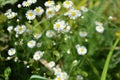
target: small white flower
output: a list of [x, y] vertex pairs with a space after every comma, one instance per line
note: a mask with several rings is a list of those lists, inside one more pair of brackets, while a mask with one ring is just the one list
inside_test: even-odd
[[49, 7], [54, 6], [55, 2], [53, 1], [47, 1], [43, 4], [47, 7]]
[[43, 52], [41, 51], [36, 51], [33, 56], [33, 59], [36, 60], [36, 61], [41, 59], [43, 55]]
[[104, 31], [104, 27], [102, 26], [96, 26], [96, 31], [100, 33], [103, 33]]
[[71, 8], [73, 6], [73, 2], [71, 1], [64, 1], [63, 3], [63, 7], [66, 8]]
[[57, 67], [58, 68], [53, 68], [54, 74], [56, 75], [60, 75], [61, 72], [61, 68]]
[[18, 4], [17, 7], [20, 8], [23, 6], [20, 4]]
[[88, 10], [85, 6], [81, 6], [80, 9], [80, 10], [84, 12], [88, 12]]
[[54, 6], [55, 11], [58, 12], [60, 10], [61, 6], [62, 5], [57, 4], [59, 5]]
[[51, 8], [47, 8], [46, 11], [46, 17], [49, 18], [53, 17], [55, 15], [55, 11], [54, 8], [50, 7]]
[[77, 49], [81, 46], [78, 44], [75, 45], [76, 49]]
[[36, 45], [36, 41], [34, 40], [30, 40], [27, 44], [28, 47], [31, 48], [35, 47]]
[[26, 13], [26, 17], [28, 20], [32, 20], [35, 19], [36, 16], [34, 11], [32, 10], [28, 10]]
[[44, 10], [43, 8], [39, 6], [40, 7], [36, 7], [34, 10], [35, 14], [39, 16], [41, 16], [43, 14]]
[[17, 17], [17, 13], [12, 11], [11, 9], [8, 9], [5, 14], [5, 16], [9, 19], [13, 19], [16, 15]]
[[42, 43], [37, 43], [37, 46], [38, 48], [42, 46]]
[[17, 34], [23, 34], [26, 30], [26, 26], [24, 25], [17, 25], [15, 29], [13, 30], [15, 30]]
[[103, 23], [96, 21], [95, 20], [95, 25], [100, 26], [104, 25], [103, 24]]
[[79, 55], [85, 55], [87, 52], [87, 50], [85, 46], [81, 46], [77, 48], [77, 51]]
[[64, 33], [69, 32], [71, 27], [68, 25], [66, 26], [65, 27], [62, 31], [62, 33]]
[[70, 19], [75, 19], [81, 16], [81, 12], [79, 10], [71, 9], [68, 11], [68, 17], [70, 17]]
[[77, 75], [76, 78], [76, 80], [83, 80], [83, 77], [81, 75]]
[[111, 20], [114, 18], [111, 16], [109, 16], [108, 19]]
[[59, 76], [58, 76], [54, 79], [57, 80], [64, 80]]
[[34, 33], [34, 38], [37, 39], [38, 39], [43, 35], [41, 34], [36, 33], [35, 35]]
[[33, 4], [37, 2], [37, 0], [26, 0], [29, 2], [27, 3]]
[[50, 61], [48, 64], [49, 69], [50, 68], [53, 68], [55, 66], [55, 62], [54, 61]]
[[15, 54], [16, 53], [16, 49], [14, 48], [10, 48], [8, 51], [8, 55], [11, 56]]
[[23, 7], [28, 7], [32, 4], [27, 1], [23, 1], [22, 4]]
[[89, 34], [85, 31], [80, 31], [79, 33], [80, 37], [85, 37]]
[[49, 30], [46, 32], [46, 36], [49, 38], [53, 38], [51, 37], [55, 36], [55, 32], [53, 30]]
[[55, 24], [53, 26], [54, 30], [58, 31], [59, 32], [63, 30], [66, 26], [66, 24], [64, 20], [59, 21], [55, 22]]
[[61, 72], [60, 74], [60, 78], [64, 80], [68, 80], [68, 76], [66, 72]]
[[10, 32], [13, 30], [13, 26], [8, 26], [7, 30]]

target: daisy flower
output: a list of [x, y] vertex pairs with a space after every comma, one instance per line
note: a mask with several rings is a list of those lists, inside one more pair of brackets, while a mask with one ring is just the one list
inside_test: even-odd
[[26, 0], [29, 2], [27, 3], [33, 4], [37, 2], [37, 0]]
[[84, 12], [88, 12], [88, 10], [85, 6], [81, 6], [80, 9], [80, 10]]
[[71, 27], [68, 25], [66, 26], [65, 27], [62, 31], [62, 33], [64, 33], [69, 32]]
[[53, 17], [55, 15], [55, 11], [54, 8], [50, 7], [51, 8], [47, 8], [46, 11], [46, 17], [49, 18]]
[[81, 12], [79, 10], [71, 9], [69, 10], [67, 15], [69, 15], [67, 16], [71, 18], [69, 19], [75, 19], [81, 16]]
[[24, 25], [17, 25], [15, 29], [13, 30], [15, 30], [17, 34], [23, 34], [26, 30], [26, 26]]
[[81, 75], [77, 75], [76, 78], [76, 80], [83, 80], [83, 77]]
[[41, 51], [36, 51], [33, 56], [33, 59], [36, 61], [41, 59], [43, 55], [43, 52]]
[[13, 30], [13, 26], [8, 26], [7, 30], [9, 31], [7, 32], [11, 32]]
[[101, 26], [103, 25], [104, 24], [98, 21], [95, 21], [95, 25], [100, 26]]
[[26, 17], [28, 20], [32, 20], [35, 19], [36, 16], [34, 11], [32, 10], [28, 10], [26, 13]]
[[64, 20], [59, 21], [59, 20], [56, 22], [55, 23], [53, 26], [54, 30], [58, 31], [59, 32], [63, 30], [66, 26], [66, 24]]
[[55, 11], [57, 12], [61, 9], [61, 5], [59, 4], [55, 6], [54, 7]]
[[73, 2], [71, 1], [67, 1], [69, 0], [63, 2], [63, 7], [66, 8], [71, 8], [73, 6]]
[[12, 11], [11, 9], [8, 9], [5, 14], [5, 15], [8, 19], [12, 19], [17, 16], [17, 13]]
[[23, 7], [28, 7], [32, 4], [27, 1], [23, 1], [22, 4]]
[[85, 46], [81, 46], [77, 48], [77, 51], [79, 55], [85, 55], [87, 52], [87, 50]]
[[8, 51], [8, 55], [11, 56], [15, 54], [16, 53], [16, 49], [14, 48], [10, 48]]
[[53, 1], [47, 1], [43, 4], [47, 7], [49, 7], [54, 6], [55, 2]]
[[55, 75], [59, 75], [61, 72], [61, 68], [57, 67], [58, 68], [53, 68], [54, 73]]
[[43, 14], [44, 10], [43, 8], [39, 6], [40, 7], [36, 7], [34, 10], [35, 14], [39, 16], [41, 16]]
[[64, 80], [68, 80], [68, 76], [66, 72], [61, 72], [59, 76], [60, 76], [60, 78]]
[[55, 62], [54, 61], [50, 61], [48, 64], [49, 69], [50, 68], [53, 68], [55, 66]]
[[79, 34], [80, 37], [85, 37], [89, 34], [85, 31], [80, 31]]
[[39, 39], [42, 35], [43, 34], [36, 33], [35, 35], [34, 33], [34, 38], [37, 39]]
[[30, 40], [27, 44], [28, 47], [31, 48], [35, 47], [36, 45], [36, 41], [34, 40]]
[[96, 26], [96, 31], [100, 33], [103, 33], [104, 31], [104, 27], [102, 26]]
[[55, 36], [55, 32], [53, 30], [49, 30], [46, 32], [46, 36], [49, 38], [53, 38], [51, 37]]

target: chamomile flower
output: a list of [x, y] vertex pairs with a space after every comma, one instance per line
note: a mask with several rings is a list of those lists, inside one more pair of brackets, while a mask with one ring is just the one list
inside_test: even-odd
[[8, 26], [7, 30], [9, 31], [7, 32], [11, 32], [13, 30], [13, 26]]
[[53, 1], [47, 1], [43, 4], [47, 7], [51, 7], [54, 6], [55, 2]]
[[77, 75], [76, 78], [76, 80], [83, 80], [83, 77], [81, 75]]
[[95, 25], [98, 26], [103, 26], [103, 23], [99, 22], [100, 21], [95, 21]]
[[26, 0], [29, 2], [27, 3], [33, 4], [37, 2], [37, 0]]
[[54, 30], [58, 31], [59, 32], [63, 30], [66, 26], [66, 24], [64, 20], [59, 21], [55, 22], [55, 24], [53, 26]]
[[8, 19], [12, 19], [17, 16], [17, 13], [12, 11], [11, 9], [8, 9], [5, 14], [5, 15]]
[[58, 76], [54, 79], [57, 80], [64, 80], [59, 76]]
[[61, 77], [60, 78], [64, 80], [68, 80], [68, 76], [66, 72], [61, 72], [60, 75], [57, 75]]
[[61, 5], [59, 4], [55, 6], [54, 7], [55, 11], [57, 12], [61, 9]]
[[43, 34], [36, 33], [35, 35], [34, 33], [34, 38], [37, 39], [39, 39], [42, 35]]
[[80, 31], [79, 34], [80, 37], [85, 37], [89, 34], [85, 31]]
[[43, 8], [39, 6], [40, 7], [36, 7], [34, 10], [35, 14], [39, 16], [41, 16], [43, 14], [44, 10]]
[[16, 53], [16, 49], [14, 48], [10, 48], [8, 51], [8, 55], [11, 56], [15, 54]]
[[34, 40], [30, 40], [29, 42], [28, 40], [27, 46], [30, 48], [32, 48], [36, 46], [36, 41]]
[[13, 30], [15, 30], [17, 34], [23, 34], [26, 30], [26, 26], [24, 25], [17, 25], [15, 29]]
[[81, 46], [77, 48], [77, 51], [79, 55], [85, 55], [87, 52], [87, 50], [85, 46]]
[[50, 7], [51, 8], [47, 8], [46, 11], [46, 17], [49, 18], [53, 17], [55, 15], [55, 11], [54, 8]]
[[43, 52], [41, 51], [36, 51], [33, 56], [33, 59], [36, 61], [41, 59], [43, 55]]
[[81, 12], [79, 10], [71, 9], [68, 11], [68, 17], [70, 17], [70, 19], [75, 19], [81, 16]]
[[53, 68], [54, 74], [56, 75], [60, 75], [61, 71], [61, 68], [57, 67], [55, 68]]
[[62, 31], [62, 33], [65, 33], [69, 32], [71, 27], [68, 25], [66, 26], [65, 27]]
[[50, 68], [53, 68], [55, 66], [55, 62], [54, 61], [50, 61], [48, 64], [49, 69]]
[[23, 1], [22, 4], [23, 7], [28, 7], [32, 4], [27, 1]]
[[34, 11], [32, 10], [28, 10], [26, 13], [26, 17], [28, 20], [32, 20], [35, 19], [36, 16]]
[[71, 8], [73, 6], [73, 2], [68, 0], [63, 2], [63, 7], [66, 8]]
[[48, 30], [46, 33], [46, 37], [51, 38], [54, 36], [55, 36], [55, 32], [52, 30]]
[[99, 33], [103, 33], [104, 31], [104, 27], [102, 26], [96, 26], [96, 31]]
[[80, 9], [80, 10], [84, 12], [88, 12], [88, 10], [85, 6], [81, 6]]

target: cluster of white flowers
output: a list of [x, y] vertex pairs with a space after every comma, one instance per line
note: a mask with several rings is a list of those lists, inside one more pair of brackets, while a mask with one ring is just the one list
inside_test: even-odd
[[103, 23], [96, 21], [95, 23], [96, 27], [97, 28], [95, 28], [98, 33], [103, 33], [104, 31]]
[[17, 25], [14, 29], [16, 32], [16, 34], [23, 34], [26, 30], [26, 26], [24, 25]]
[[70, 31], [70, 27], [67, 22], [66, 24], [64, 20], [57, 20], [53, 26], [54, 30], [56, 30], [58, 32], [63, 32], [61, 33], [69, 32]]
[[45, 52], [40, 51], [36, 51], [33, 56], [33, 59], [36, 61], [40, 60], [42, 57], [44, 53]]
[[5, 14], [5, 17], [6, 15], [8, 19], [13, 19], [16, 15], [17, 17], [17, 13], [12, 11], [12, 9], [8, 9]]
[[57, 67], [55, 68], [54, 69], [53, 67], [54, 73], [56, 76], [55, 80], [68, 80], [69, 77], [67, 73], [66, 72], [62, 72], [61, 68]]
[[77, 53], [80, 55], [85, 55], [87, 52], [87, 48], [85, 46], [81, 46], [78, 44], [76, 45]]

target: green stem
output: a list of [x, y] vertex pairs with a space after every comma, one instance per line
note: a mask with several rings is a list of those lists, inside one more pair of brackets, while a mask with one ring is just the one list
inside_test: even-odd
[[107, 57], [103, 70], [101, 77], [101, 79], [99, 80], [106, 80], [106, 77], [108, 68], [110, 61], [112, 55], [114, 50], [120, 39], [120, 38], [117, 38], [114, 44], [110, 50], [107, 56]]

